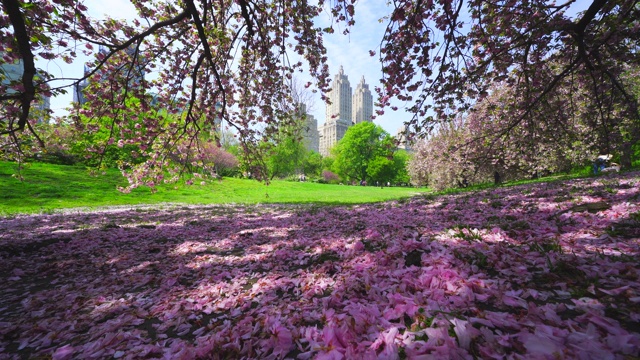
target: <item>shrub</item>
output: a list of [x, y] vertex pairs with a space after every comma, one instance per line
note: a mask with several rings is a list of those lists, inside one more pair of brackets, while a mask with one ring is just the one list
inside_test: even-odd
[[235, 156], [213, 142], [209, 141], [197, 141], [185, 142], [178, 145], [177, 149], [172, 154], [170, 159], [193, 172], [200, 172], [218, 176], [235, 176], [239, 171], [239, 162], [236, 156]]
[[322, 180], [326, 183], [332, 184], [336, 184], [340, 182], [340, 177], [336, 174], [328, 170], [323, 170], [322, 175]]
[[207, 142], [202, 148], [202, 155], [203, 161], [206, 165], [213, 166], [215, 173], [219, 176], [235, 176], [239, 170], [239, 162], [236, 156], [228, 152], [224, 149], [211, 142]]
[[70, 125], [57, 121], [59, 122], [48, 124], [37, 124], [37, 130], [40, 134], [45, 144], [45, 149], [41, 149], [33, 154], [34, 160], [41, 162], [62, 165], [74, 165], [82, 162], [82, 157], [78, 154], [73, 152], [73, 145], [77, 140], [77, 135]]

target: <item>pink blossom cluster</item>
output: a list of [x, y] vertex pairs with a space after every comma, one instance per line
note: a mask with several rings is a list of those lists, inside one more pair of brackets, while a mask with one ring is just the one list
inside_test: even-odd
[[409, 200], [345, 207], [309, 205], [199, 206], [168, 205], [161, 208], [117, 208], [99, 211], [16, 216], [0, 219], [0, 360], [47, 356], [56, 359], [95, 358], [156, 358], [179, 359], [209, 358], [320, 359], [467, 359], [476, 358], [551, 359], [555, 358], [622, 359], [640, 352], [640, 225], [640, 171], [606, 177], [508, 187], [439, 197], [416, 197]]
[[[413, 148], [416, 154], [409, 163], [409, 170], [413, 183], [424, 184], [436, 189], [445, 189], [451, 187], [462, 187], [467, 185], [535, 178], [549, 174], [567, 172], [573, 168], [590, 164], [600, 153], [602, 144], [609, 141], [615, 144], [611, 151], [620, 155], [622, 162], [624, 141], [620, 139], [614, 140], [612, 133], [606, 141], [598, 138], [598, 134], [580, 118], [569, 116], [575, 110], [554, 104], [532, 111], [533, 119], [523, 119], [524, 112], [511, 105], [510, 101], [518, 97], [517, 88], [506, 83], [497, 83], [490, 87], [491, 93], [474, 105], [474, 111], [459, 115], [433, 132], [430, 137], [416, 141]], [[548, 123], [539, 120], [546, 117], [551, 108], [566, 120]], [[560, 90], [557, 101], [563, 104], [567, 102], [567, 96]]]
[[[514, 95], [489, 111], [505, 111], [511, 124], [494, 135], [509, 145], [512, 138], [531, 148], [543, 141], [562, 142], [573, 151], [571, 144], [585, 139], [568, 132], [585, 129], [588, 137], [587, 144], [601, 145], [602, 152], [610, 146], [621, 153], [623, 167], [630, 167], [631, 148], [637, 139], [638, 126], [629, 120], [636, 117], [637, 100], [624, 94], [633, 93], [629, 70], [638, 67], [638, 62], [629, 49], [617, 51], [619, 44], [637, 40], [634, 30], [640, 26], [630, 10], [636, 6], [636, 1], [621, 0], [614, 9], [607, 6], [606, 2], [591, 2], [588, 11], [576, 13], [568, 9], [576, 3], [570, 2], [501, 0], [497, 1], [433, 0], [425, 1], [399, 0], [393, 2], [379, 51], [383, 71], [382, 86], [377, 88], [379, 108], [376, 113], [383, 114], [393, 98], [408, 103], [407, 110], [415, 115], [405, 124], [417, 134], [427, 134], [453, 121], [460, 114], [470, 114], [477, 110], [477, 105], [494, 94], [496, 84], [503, 83], [512, 88]], [[555, 155], [553, 146], [542, 146], [540, 152], [530, 151], [522, 159], [528, 169], [538, 164], [532, 160], [545, 159], [545, 154]], [[598, 113], [604, 106], [594, 100], [602, 96], [606, 97], [613, 105]], [[580, 156], [579, 148], [568, 157]], [[608, 58], [606, 65], [596, 58]], [[486, 116], [482, 121], [489, 126], [490, 120]], [[522, 132], [534, 135], [526, 138], [521, 136]], [[593, 67], [591, 63], [601, 63], [602, 67]], [[484, 147], [500, 150], [500, 146], [488, 146]], [[611, 130], [599, 132], [600, 126]], [[635, 34], [632, 41], [627, 34]]]

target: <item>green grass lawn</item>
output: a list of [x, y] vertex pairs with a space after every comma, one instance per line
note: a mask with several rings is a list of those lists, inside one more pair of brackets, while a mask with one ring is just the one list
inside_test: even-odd
[[22, 182], [16, 177], [17, 164], [9, 162], [0, 162], [0, 215], [23, 213], [49, 212], [58, 209], [81, 207], [96, 207], [120, 205], [156, 204], [163, 203], [208, 204], [240, 203], [245, 204], [268, 203], [307, 203], [330, 204], [351, 204], [375, 202], [408, 197], [429, 190], [412, 188], [389, 188], [331, 185], [304, 182], [273, 181], [269, 186], [254, 180], [226, 178], [221, 181], [210, 181], [205, 185], [187, 185], [183, 182], [161, 185], [154, 194], [147, 188], [134, 189], [130, 194], [119, 193], [115, 187], [126, 185], [126, 181], [116, 169], [110, 169], [98, 175], [93, 175], [84, 167], [54, 165], [39, 163], [30, 163], [21, 170]]

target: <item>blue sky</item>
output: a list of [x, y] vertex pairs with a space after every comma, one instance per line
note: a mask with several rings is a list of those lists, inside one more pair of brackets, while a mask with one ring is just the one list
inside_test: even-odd
[[[363, 75], [375, 98], [374, 88], [380, 85], [381, 67], [378, 56], [380, 43], [386, 27], [386, 21], [378, 21], [383, 17], [389, 14], [390, 10], [385, 0], [363, 0], [356, 4], [355, 24], [348, 35], [343, 35], [344, 24], [334, 25], [335, 33], [325, 35], [324, 42], [328, 52], [328, 64], [332, 79], [342, 65], [353, 89]], [[115, 18], [134, 19], [135, 11], [129, 0], [88, 0], [84, 3], [90, 10], [92, 16], [99, 18], [107, 14]], [[385, 114], [376, 118], [374, 122], [380, 125], [388, 132], [393, 135], [411, 115], [403, 110], [406, 104], [397, 102], [391, 104], [401, 109], [397, 111], [386, 109]], [[83, 64], [89, 58], [78, 58], [74, 64], [66, 64], [60, 61], [39, 62], [39, 65], [51, 72], [57, 77], [74, 78], [82, 76]], [[51, 107], [56, 115], [63, 115], [72, 99], [72, 94], [70, 90], [68, 94], [51, 99]], [[325, 105], [320, 98], [320, 94], [315, 94], [311, 113], [316, 117], [319, 125], [325, 122]], [[572, 7], [573, 11], [584, 10], [593, 1], [589, 0], [578, 0]], [[330, 25], [330, 17], [327, 15], [318, 19], [318, 24], [324, 27]], [[370, 49], [376, 51], [376, 56], [372, 57], [368, 54]], [[308, 81], [303, 76], [302, 81]]]
[[[325, 36], [324, 41], [328, 51], [329, 59], [328, 63], [332, 79], [342, 64], [354, 90], [362, 75], [372, 90], [375, 99], [374, 87], [379, 85], [379, 79], [381, 75], [381, 66], [377, 56], [371, 57], [368, 50], [378, 50], [380, 41], [386, 25], [377, 21], [388, 13], [385, 1], [363, 1], [356, 5], [356, 24], [349, 35], [342, 35], [344, 24], [335, 25], [336, 33]], [[115, 18], [134, 19], [135, 11], [129, 0], [116, 0], [102, 1], [90, 0], [85, 2], [92, 15], [101, 19], [106, 14]], [[72, 64], [67, 64], [59, 60], [49, 61], [40, 61], [38, 65], [53, 73], [56, 77], [75, 78], [82, 76], [84, 62], [90, 59], [85, 57], [80, 57]], [[402, 115], [401, 111], [388, 113], [374, 120], [387, 131], [394, 135], [407, 115]], [[63, 115], [72, 100], [72, 92], [69, 88], [69, 93], [51, 99], [51, 107], [55, 115]], [[325, 106], [320, 98], [320, 94], [315, 94], [312, 113], [321, 125], [325, 120]], [[318, 20], [321, 25], [327, 26], [330, 20], [328, 15]]]
[[[332, 79], [342, 65], [351, 85], [354, 90], [363, 75], [376, 101], [375, 87], [380, 85], [379, 80], [382, 74], [379, 58], [379, 51], [380, 43], [386, 27], [386, 21], [380, 22], [381, 18], [389, 14], [391, 10], [387, 6], [385, 1], [361, 1], [356, 4], [355, 19], [355, 24], [348, 35], [343, 35], [344, 23], [334, 27], [336, 33], [325, 36], [324, 42], [328, 52], [328, 64]], [[388, 132], [394, 135], [403, 122], [409, 119], [411, 115], [399, 110], [395, 112], [387, 108], [384, 115], [376, 117], [374, 122], [380, 125]], [[315, 104], [315, 110], [313, 114], [318, 120], [319, 124], [325, 122], [325, 107], [318, 94]], [[320, 20], [322, 26], [329, 26], [329, 16]], [[368, 54], [370, 50], [374, 50], [377, 54], [372, 57]], [[401, 108], [403, 104], [393, 104]]]

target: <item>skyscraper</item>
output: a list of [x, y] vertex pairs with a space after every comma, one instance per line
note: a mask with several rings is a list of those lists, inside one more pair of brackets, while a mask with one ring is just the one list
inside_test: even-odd
[[331, 104], [327, 104], [326, 121], [329, 121], [335, 119], [350, 123], [352, 122], [352, 89], [347, 75], [344, 74], [344, 71], [341, 65], [339, 72], [334, 78], [332, 88], [328, 94]]
[[[89, 84], [89, 83], [88, 79], [84, 79], [81, 81], [73, 85], [73, 102], [79, 103], [81, 105], [85, 104], [86, 100], [84, 96], [84, 91]], [[86, 65], [84, 65], [84, 74], [86, 75], [90, 72], [90, 68]]]
[[[11, 88], [11, 86], [21, 82], [24, 71], [24, 65], [21, 59], [11, 63], [0, 63], [0, 85], [7, 87], [4, 91], [8, 94], [13, 94], [17, 92], [16, 90]], [[47, 122], [50, 116], [49, 114], [50, 106], [50, 97], [42, 93], [36, 93], [36, 100], [31, 108], [30, 117], [37, 119], [38, 122]], [[42, 76], [36, 73], [34, 80], [34, 86], [41, 77]], [[4, 56], [0, 51], [0, 59]]]
[[[145, 74], [143, 63], [145, 59], [137, 52], [136, 47], [132, 45], [128, 48], [124, 50], [126, 56], [130, 57], [129, 61], [135, 57], [133, 67], [126, 66], [122, 68], [120, 76], [123, 77], [128, 77], [127, 82], [129, 87], [138, 87], [143, 85]], [[78, 83], [73, 85], [73, 101], [82, 105], [86, 103], [87, 101], [84, 94], [85, 89], [91, 84], [91, 81], [96, 81], [95, 79], [86, 78]], [[99, 54], [105, 56], [110, 52], [106, 47], [100, 46], [99, 49]], [[103, 73], [97, 81], [100, 83], [108, 80], [108, 74]], [[91, 67], [86, 64], [84, 66], [84, 73], [86, 77], [91, 71]]]
[[305, 104], [298, 104], [298, 116], [303, 120], [302, 127], [302, 138], [305, 148], [310, 151], [319, 152], [319, 135], [317, 121], [314, 116], [308, 113], [307, 109]]
[[330, 150], [338, 141], [342, 139], [348, 128], [352, 125], [366, 121], [372, 121], [373, 111], [373, 97], [365, 80], [363, 75], [353, 94], [348, 78], [344, 73], [343, 67], [341, 65], [339, 72], [335, 77], [331, 89], [326, 95], [332, 103], [326, 107], [326, 116], [325, 123], [318, 128], [319, 136], [319, 143], [320, 155], [325, 156], [330, 155]]
[[323, 156], [328, 156], [332, 147], [343, 137], [348, 127], [352, 126], [352, 90], [348, 78], [344, 73], [343, 67], [341, 66], [339, 72], [335, 77], [331, 89], [327, 95], [331, 103], [327, 105], [325, 123], [319, 127], [319, 142], [320, 154]]
[[405, 150], [408, 152], [412, 152], [412, 148], [413, 142], [409, 129], [406, 125], [402, 125], [398, 130], [396, 136], [395, 134], [395, 139], [398, 144], [396, 148]]
[[353, 106], [352, 121], [356, 124], [366, 121], [371, 121], [373, 114], [373, 97], [370, 90], [369, 91], [369, 86], [365, 82], [364, 76], [363, 75], [353, 95]]

